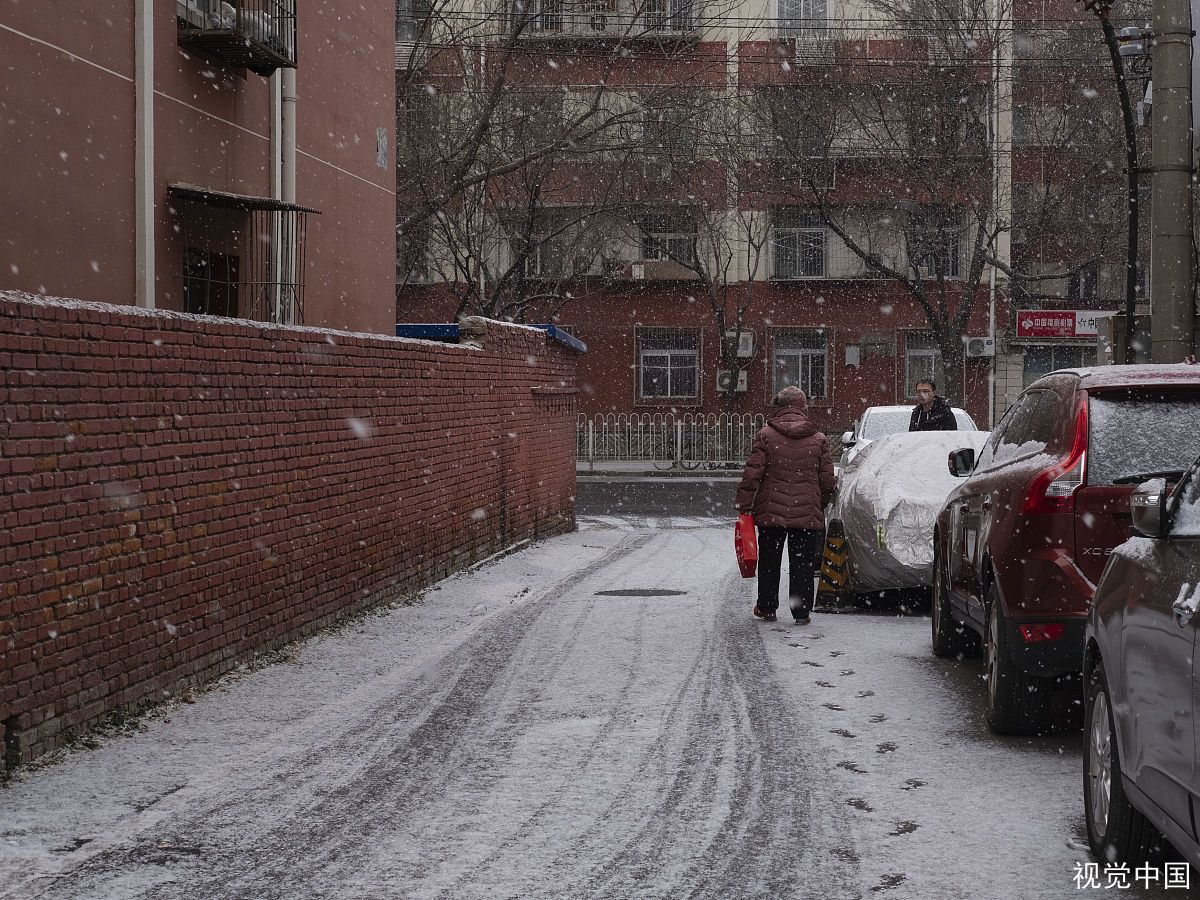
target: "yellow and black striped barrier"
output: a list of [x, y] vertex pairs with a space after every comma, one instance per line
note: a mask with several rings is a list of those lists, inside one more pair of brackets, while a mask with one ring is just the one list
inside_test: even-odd
[[836, 520], [829, 523], [821, 564], [818, 591], [836, 594], [845, 590], [849, 582], [848, 559], [848, 547], [841, 521]]

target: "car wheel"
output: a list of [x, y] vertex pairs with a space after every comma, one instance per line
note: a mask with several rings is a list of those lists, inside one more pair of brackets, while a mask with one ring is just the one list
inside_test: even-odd
[[932, 646], [934, 655], [941, 657], [977, 656], [981, 648], [977, 634], [965, 625], [956, 622], [951, 615], [949, 593], [946, 585], [940, 552], [937, 546], [935, 536], [935, 546], [931, 600]]
[[1111, 701], [1102, 664], [1093, 671], [1088, 688], [1085, 716], [1085, 741], [1083, 769], [1085, 817], [1090, 848], [1098, 859], [1110, 863], [1125, 863], [1131, 867], [1144, 864], [1161, 848], [1162, 838], [1148, 820], [1131, 805], [1123, 789], [1119, 753]]
[[988, 620], [985, 642], [987, 689], [986, 718], [989, 726], [995, 733], [1018, 735], [1040, 734], [1052, 730], [1054, 723], [1051, 709], [1052, 685], [1048, 680], [1029, 675], [1021, 670], [1012, 662], [1006, 622], [1000, 606], [994, 580], [987, 589]]

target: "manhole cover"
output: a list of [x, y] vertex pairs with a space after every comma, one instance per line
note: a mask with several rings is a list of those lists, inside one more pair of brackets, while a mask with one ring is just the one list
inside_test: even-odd
[[687, 592], [681, 591], [662, 589], [646, 588], [635, 588], [631, 589], [619, 589], [595, 592], [597, 596], [653, 597], [668, 596], [679, 596], [686, 595]]

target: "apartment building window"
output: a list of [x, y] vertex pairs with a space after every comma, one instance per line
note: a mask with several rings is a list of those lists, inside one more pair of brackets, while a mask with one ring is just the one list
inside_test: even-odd
[[645, 28], [651, 32], [679, 33], [693, 30], [695, 26], [694, 4], [692, 0], [648, 0], [645, 8], [644, 17]]
[[1095, 301], [1098, 296], [1099, 274], [1099, 262], [1092, 262], [1072, 272], [1067, 278], [1067, 299], [1081, 301]]
[[777, 4], [779, 29], [781, 36], [795, 38], [818, 38], [824, 36], [828, 25], [828, 0], [776, 0]]
[[961, 228], [948, 222], [948, 217], [936, 213], [924, 216], [910, 229], [907, 236], [909, 262], [918, 268], [919, 273], [924, 270], [922, 277], [935, 278], [940, 275], [944, 278], [956, 278], [960, 277], [961, 241]]
[[200, 248], [189, 247], [184, 250], [183, 275], [184, 311], [193, 314], [233, 317], [238, 316], [238, 295], [240, 259], [237, 255], [220, 253]]
[[1059, 345], [1061, 346], [1033, 346], [1025, 348], [1023, 368], [1023, 385], [1027, 388], [1040, 377], [1058, 369], [1091, 366], [1096, 363], [1096, 349], [1091, 347]]
[[645, 261], [673, 261], [684, 264], [693, 263], [696, 238], [695, 228], [684, 213], [649, 213], [641, 216], [637, 222], [640, 239], [640, 258]]
[[905, 334], [905, 386], [906, 395], [912, 395], [917, 380], [923, 378], [932, 378], [936, 383], [942, 381], [942, 359], [940, 350], [932, 332], [924, 331], [911, 331]]
[[769, 157], [791, 160], [823, 159], [827, 156], [828, 130], [822, 123], [815, 107], [819, 100], [808, 92], [790, 88], [763, 89], [759, 98], [760, 115], [766, 118], [762, 121], [764, 150]]
[[771, 243], [773, 263], [773, 278], [781, 280], [787, 280], [825, 277], [828, 239], [828, 230], [818, 214], [812, 211], [784, 208], [775, 211], [771, 232]]
[[699, 395], [700, 348], [700, 330], [691, 328], [644, 328], [637, 331], [639, 396], [644, 399], [695, 398]]
[[512, 149], [517, 151], [542, 146], [562, 130], [564, 119], [564, 99], [562, 91], [532, 89], [516, 94], [508, 104], [506, 129]]
[[418, 40], [422, 35], [427, 21], [431, 13], [431, 0], [397, 0], [397, 11], [396, 15], [397, 29], [396, 38], [398, 42], [410, 42]]
[[828, 354], [826, 332], [822, 329], [788, 330], [774, 331], [774, 393], [788, 386], [800, 386], [811, 399], [827, 399]]
[[701, 124], [698, 120], [698, 105], [691, 96], [676, 94], [671, 96], [649, 99], [643, 104], [641, 117], [643, 146], [647, 153], [677, 159], [691, 159], [695, 157]]

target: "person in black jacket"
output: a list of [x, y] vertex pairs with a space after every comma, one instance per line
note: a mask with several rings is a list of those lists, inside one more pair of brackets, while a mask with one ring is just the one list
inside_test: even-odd
[[909, 431], [957, 431], [957, 423], [952, 409], [946, 398], [936, 394], [936, 384], [929, 378], [916, 381], [915, 387], [918, 403], [914, 408], [910, 420]]

